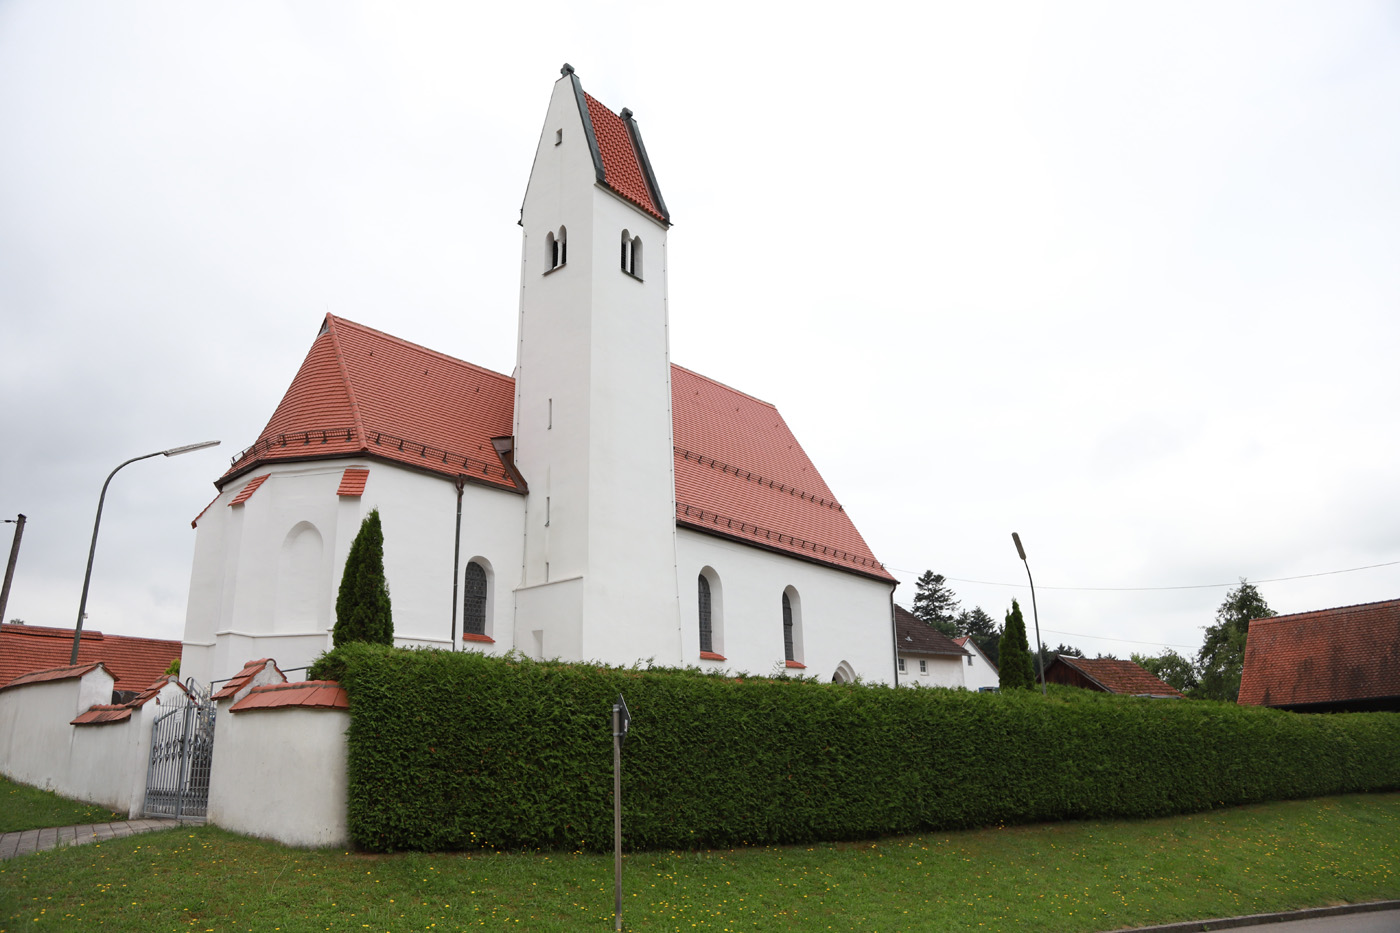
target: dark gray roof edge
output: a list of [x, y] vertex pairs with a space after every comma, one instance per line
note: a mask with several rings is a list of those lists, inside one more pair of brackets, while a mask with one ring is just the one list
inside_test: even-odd
[[668, 210], [663, 199], [638, 126], [630, 109], [624, 108], [621, 114], [626, 126], [652, 199], [658, 211], [669, 225], [671, 221]]
[[585, 96], [578, 78], [571, 67], [567, 67], [567, 76], [570, 80], [585, 132], [595, 169], [596, 180], [601, 183], [606, 183], [606, 175], [603, 161]]

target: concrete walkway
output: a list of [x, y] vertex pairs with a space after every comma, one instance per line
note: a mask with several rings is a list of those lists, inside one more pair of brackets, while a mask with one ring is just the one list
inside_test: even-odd
[[139, 819], [120, 822], [37, 829], [0, 834], [0, 860], [52, 849], [62, 845], [79, 845], [95, 841], [99, 842], [146, 832], [173, 828], [183, 825], [191, 825], [184, 821], [169, 819]]

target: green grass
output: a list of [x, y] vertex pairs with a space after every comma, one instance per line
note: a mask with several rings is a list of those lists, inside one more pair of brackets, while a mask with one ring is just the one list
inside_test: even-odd
[[[624, 864], [624, 918], [630, 931], [1098, 931], [1128, 926], [1400, 897], [1400, 792], [1283, 802], [1147, 821], [1067, 823], [924, 835], [842, 844], [629, 855]], [[485, 928], [543, 931], [612, 930], [612, 857], [563, 852], [378, 855], [292, 849], [207, 828], [180, 829], [17, 858], [0, 864], [0, 931], [108, 929], [134, 931], [447, 931]]]
[[0, 833], [40, 828], [96, 823], [104, 823], [127, 819], [125, 814], [117, 814], [106, 808], [63, 798], [54, 793], [11, 781], [0, 775]]

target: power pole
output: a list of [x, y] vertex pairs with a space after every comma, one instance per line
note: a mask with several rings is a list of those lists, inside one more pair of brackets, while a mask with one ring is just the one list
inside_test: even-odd
[[10, 592], [18, 554], [25, 524], [27, 519], [21, 512], [16, 519], [5, 519], [4, 523], [15, 523], [16, 527], [3, 583], [3, 587], [0, 591], [0, 622], [4, 621], [7, 604]]

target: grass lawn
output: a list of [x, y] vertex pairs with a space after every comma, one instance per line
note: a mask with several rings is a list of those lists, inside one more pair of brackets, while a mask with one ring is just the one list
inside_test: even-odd
[[[631, 854], [624, 861], [625, 928], [637, 931], [957, 931], [961, 930], [1096, 931], [1136, 925], [1400, 897], [1400, 792], [1285, 802], [1149, 821], [1048, 824], [798, 847]], [[208, 828], [186, 828], [17, 858], [0, 863], [0, 931], [109, 929], [127, 931], [448, 931], [487, 928], [539, 931], [612, 930], [612, 857], [562, 852], [379, 855], [290, 849]]]
[[106, 808], [70, 800], [48, 791], [17, 783], [0, 776], [0, 833], [39, 828], [109, 822], [126, 819], [126, 814], [116, 814]]

